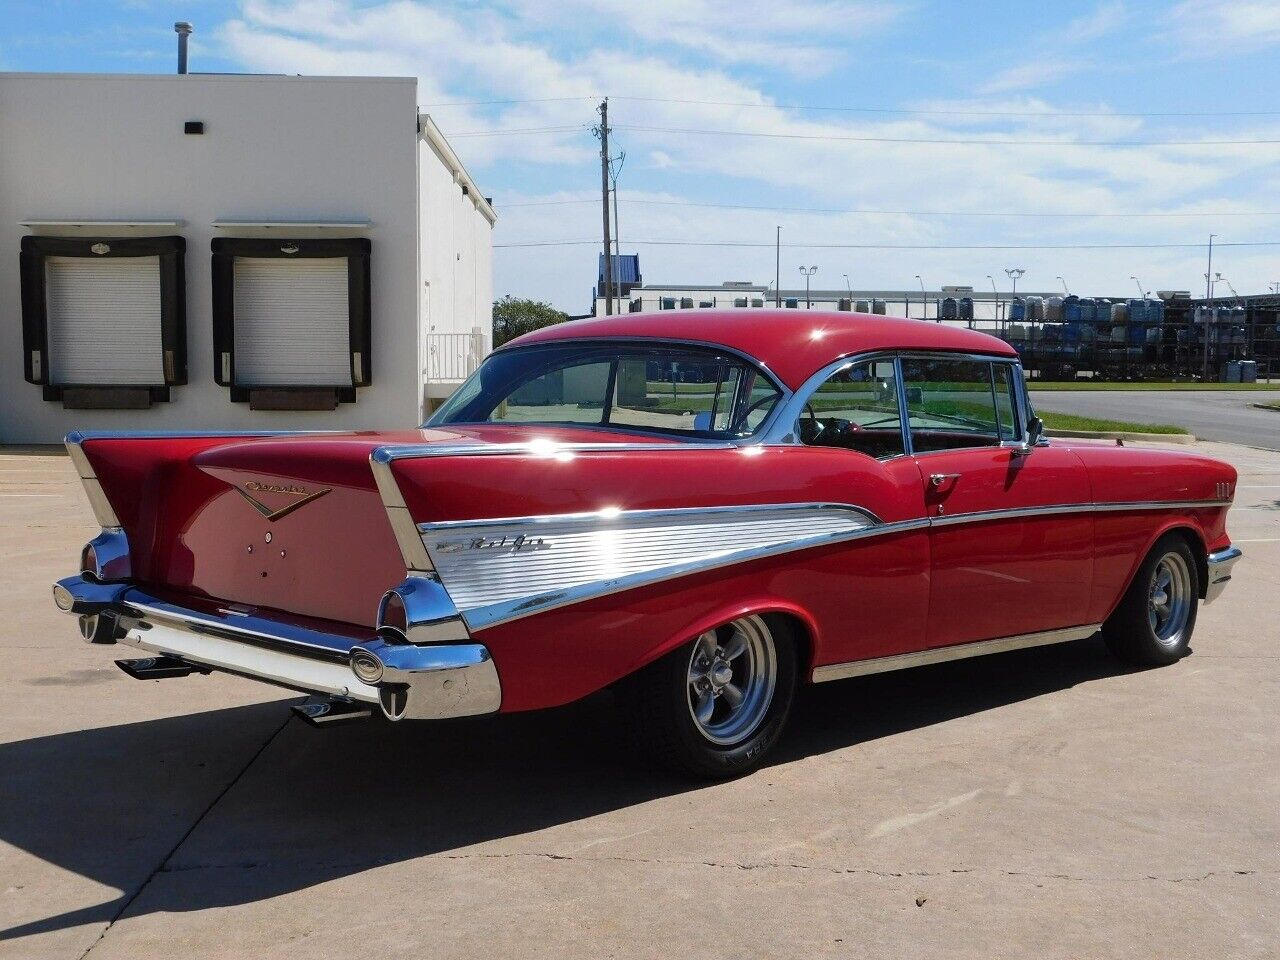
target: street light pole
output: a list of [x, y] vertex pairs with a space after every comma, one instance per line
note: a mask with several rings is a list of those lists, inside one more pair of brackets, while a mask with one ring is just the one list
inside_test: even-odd
[[987, 275], [987, 279], [991, 281], [995, 300], [994, 307], [994, 314], [993, 318], [999, 330], [1000, 316], [1000, 299], [995, 279], [992, 275]]
[[1130, 279], [1134, 281], [1137, 285], [1141, 299], [1146, 300], [1146, 293], [1140, 280], [1135, 276], [1131, 276]]
[[844, 272], [843, 276], [846, 282], [846, 286], [850, 302], [850, 311], [853, 307], [853, 302], [851, 284], [850, 279], [848, 274]]
[[1206, 290], [1208, 309], [1204, 332], [1204, 347], [1202, 377], [1202, 382], [1208, 382], [1209, 370], [1209, 343], [1210, 327], [1216, 320], [1213, 308], [1213, 286], [1210, 278], [1212, 273], [1212, 259], [1213, 241], [1216, 235], [1210, 234], [1208, 240], [1208, 258], [1206, 274]]
[[1055, 278], [1062, 283], [1064, 291], [1064, 295], [1070, 296], [1069, 289], [1067, 283], [1063, 277], [1059, 276]]
[[805, 276], [806, 284], [806, 309], [811, 309], [810, 283], [810, 279], [818, 270], [817, 266], [813, 265], [806, 269], [803, 265], [799, 268], [800, 272]]
[[922, 321], [927, 319], [927, 297], [924, 282], [920, 275], [915, 275], [915, 279], [919, 281], [922, 294]]

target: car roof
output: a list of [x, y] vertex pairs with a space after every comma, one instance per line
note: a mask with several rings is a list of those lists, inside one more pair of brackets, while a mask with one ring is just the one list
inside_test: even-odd
[[572, 321], [546, 327], [517, 338], [501, 349], [579, 339], [652, 339], [706, 343], [722, 346], [757, 360], [794, 391], [823, 366], [846, 356], [877, 350], [920, 350], [987, 354], [1004, 357], [1018, 356], [1008, 343], [990, 335], [952, 325], [869, 314], [837, 311], [770, 309], [707, 309], [617, 315]]

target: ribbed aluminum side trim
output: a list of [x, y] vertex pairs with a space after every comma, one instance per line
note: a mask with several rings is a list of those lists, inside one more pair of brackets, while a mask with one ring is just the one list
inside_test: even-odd
[[[888, 535], [927, 528], [927, 519], [880, 524], [854, 508], [834, 509], [818, 506], [805, 518], [795, 508], [757, 510], [755, 517], [743, 518], [741, 510], [727, 513], [709, 523], [672, 525], [667, 510], [635, 524], [602, 529], [597, 517], [556, 527], [516, 527], [504, 535], [499, 524], [489, 531], [478, 528], [430, 530], [426, 535], [444, 583], [473, 631], [596, 597], [781, 554], [840, 543], [862, 537]], [[476, 548], [469, 545], [474, 541], [496, 542], [506, 535], [510, 542]], [[735, 540], [747, 540], [752, 546], [734, 547]]]
[[1101, 623], [1078, 626], [949, 646], [885, 657], [821, 666], [814, 669], [812, 678], [815, 683], [824, 682], [1003, 652], [1089, 638], [1101, 628]]

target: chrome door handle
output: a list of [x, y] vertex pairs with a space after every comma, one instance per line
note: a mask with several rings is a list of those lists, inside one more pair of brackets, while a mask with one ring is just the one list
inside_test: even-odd
[[954, 481], [959, 479], [961, 475], [957, 473], [936, 473], [930, 475], [930, 484], [934, 487], [940, 487], [945, 483], [950, 480]]

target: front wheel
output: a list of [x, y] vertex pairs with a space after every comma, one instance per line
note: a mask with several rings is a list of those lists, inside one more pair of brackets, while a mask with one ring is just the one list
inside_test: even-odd
[[1103, 636], [1111, 652], [1121, 659], [1134, 664], [1150, 666], [1168, 665], [1187, 655], [1197, 613], [1200, 586], [1196, 560], [1186, 539], [1178, 534], [1169, 534], [1159, 540], [1145, 559], [1119, 606], [1103, 627]]
[[677, 770], [716, 779], [740, 775], [758, 766], [780, 736], [788, 716], [796, 687], [797, 661], [794, 639], [786, 622], [777, 618], [751, 615], [709, 631], [639, 672], [624, 689], [624, 714], [635, 743], [664, 764]]

